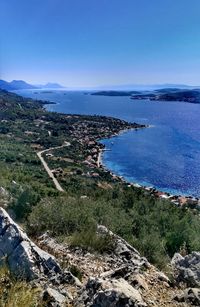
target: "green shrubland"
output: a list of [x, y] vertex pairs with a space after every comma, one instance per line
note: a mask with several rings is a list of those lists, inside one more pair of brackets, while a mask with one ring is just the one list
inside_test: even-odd
[[106, 193], [97, 200], [90, 199], [70, 198], [44, 199], [38, 205], [34, 207], [28, 219], [27, 228], [30, 234], [34, 235], [38, 235], [48, 230], [56, 237], [62, 236], [71, 238], [71, 244], [103, 252], [105, 251], [109, 252], [110, 244], [109, 238], [99, 239], [95, 232], [95, 228], [97, 224], [102, 224], [106, 226], [115, 233], [123, 237], [136, 248], [153, 263], [162, 268], [168, 264], [170, 258], [184, 246], [189, 253], [193, 250], [200, 250], [199, 234], [200, 230], [199, 218], [191, 212], [184, 209], [178, 208], [166, 201], [158, 201], [151, 197], [141, 195], [137, 197], [134, 189], [125, 187], [123, 191], [119, 189], [118, 196], [116, 200], [116, 193]]

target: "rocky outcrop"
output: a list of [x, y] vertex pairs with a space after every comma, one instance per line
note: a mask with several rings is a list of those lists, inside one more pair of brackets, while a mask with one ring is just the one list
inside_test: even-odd
[[12, 273], [19, 278], [19, 277], [24, 278], [28, 280], [39, 278], [43, 275], [46, 276], [50, 276], [61, 272], [60, 267], [53, 256], [45, 252], [35, 245], [27, 236], [23, 231], [10, 217], [4, 209], [0, 208], [0, 256], [1, 262], [5, 261], [9, 268]]
[[176, 296], [175, 297], [174, 299], [180, 303], [185, 302], [187, 304], [195, 306], [200, 306], [200, 289], [196, 288], [190, 288], [188, 289], [187, 289], [180, 294]]
[[119, 279], [106, 280], [98, 278], [90, 278], [80, 294], [74, 305], [77, 307], [82, 307], [86, 306], [88, 307], [93, 306], [108, 307], [117, 307], [124, 306], [137, 307], [148, 306], [144, 302], [138, 290], [134, 289], [127, 281], [121, 278]]
[[[181, 292], [177, 287], [173, 288], [167, 276], [148, 263], [146, 258], [142, 257], [137, 250], [120, 237], [116, 235], [103, 226], [98, 226], [97, 233], [99, 236], [110, 235], [113, 242], [112, 250], [103, 254], [91, 253], [78, 247], [73, 248], [66, 244], [60, 244], [46, 233], [37, 241], [42, 249], [32, 242], [24, 232], [10, 217], [4, 209], [0, 208], [0, 254], [1, 262], [6, 262], [12, 272], [17, 278], [21, 278], [32, 281], [33, 286], [41, 286], [43, 290], [42, 296], [45, 306], [54, 307], [74, 306], [79, 307], [143, 307], [145, 306], [186, 307], [190, 305], [199, 306], [199, 290], [196, 288], [199, 281], [199, 253], [193, 253], [185, 257], [178, 255], [175, 256], [172, 263], [177, 273], [177, 278], [181, 280], [180, 275], [189, 284], [195, 284], [195, 288], [191, 288]], [[71, 268], [82, 277], [82, 284], [68, 269]], [[62, 270], [59, 264], [63, 260], [68, 267], [66, 270]], [[185, 274], [181, 273], [184, 268]], [[55, 260], [59, 258], [59, 263]], [[53, 257], [50, 253], [54, 253]]]
[[85, 251], [78, 247], [76, 248], [72, 248], [65, 244], [58, 244], [54, 239], [50, 237], [48, 233], [43, 234], [39, 239], [40, 246], [47, 249], [58, 257], [62, 258], [64, 257], [66, 262], [68, 262], [72, 265], [79, 267], [83, 274], [89, 278], [91, 276], [97, 276], [117, 278], [121, 277], [126, 278], [132, 274], [138, 274], [140, 270], [144, 270], [150, 266], [150, 265], [146, 258], [141, 256], [138, 251], [125, 241], [124, 239], [108, 230], [105, 226], [100, 225], [97, 229], [97, 233], [99, 236], [110, 235], [112, 239], [113, 243], [113, 249], [111, 252], [100, 255], [95, 254]]
[[45, 304], [46, 302], [46, 306], [58, 307], [62, 307], [66, 306], [66, 297], [63, 295], [58, 291], [52, 288], [48, 287], [43, 293], [42, 298], [44, 302]]
[[175, 254], [171, 262], [177, 282], [183, 282], [192, 287], [200, 287], [200, 252], [192, 252], [191, 254], [187, 255], [184, 257], [179, 254]]
[[125, 266], [127, 269], [127, 274], [130, 270], [133, 272], [138, 273], [142, 267], [147, 268], [150, 266], [150, 265], [146, 258], [141, 256], [137, 250], [127, 242], [119, 236], [108, 230], [105, 226], [99, 225], [97, 228], [97, 234], [104, 236], [105, 235], [110, 235], [113, 241], [113, 250], [111, 254], [112, 255], [107, 255], [107, 257], [111, 256], [113, 264], [115, 263], [115, 267], [118, 271], [120, 267], [123, 267], [123, 271], [125, 272]]
[[[101, 254], [93, 253], [83, 250], [79, 247], [73, 248], [66, 244], [60, 244], [47, 233], [39, 238], [40, 246], [46, 247], [48, 251], [55, 253], [58, 258], [64, 258], [68, 262], [69, 266], [74, 266], [79, 269], [82, 275], [83, 287], [80, 287], [73, 301], [77, 307], [82, 306], [105, 307], [141, 306], [145, 306], [145, 302], [147, 306], [180, 307], [178, 302], [171, 299], [180, 291], [176, 290], [170, 287], [170, 280], [165, 274], [157, 270], [154, 266], [150, 265], [146, 258], [142, 257], [137, 250], [120, 237], [116, 235], [103, 226], [99, 226], [96, 233], [103, 236], [108, 234], [112, 237], [113, 243], [113, 249], [108, 253]], [[187, 303], [182, 303], [181, 307], [187, 307]], [[124, 293], [121, 289], [129, 289]], [[141, 297], [137, 301], [136, 297]]]

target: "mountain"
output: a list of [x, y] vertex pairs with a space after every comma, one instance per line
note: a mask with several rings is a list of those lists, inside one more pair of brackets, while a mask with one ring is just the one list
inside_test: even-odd
[[54, 89], [59, 88], [57, 89], [61, 88], [65, 88], [63, 86], [57, 83], [48, 83], [44, 85], [41, 85], [42, 88]]
[[26, 89], [35, 89], [36, 87], [36, 86], [29, 84], [22, 80], [13, 80], [13, 81], [9, 83], [13, 89], [17, 90]]
[[14, 90], [29, 89], [35, 89], [36, 87], [21, 80], [13, 80], [12, 82], [8, 82], [3, 80], [0, 80], [0, 89], [10, 91]]
[[9, 90], [7, 91], [12, 90], [13, 90], [12, 85], [10, 85], [10, 83], [6, 81], [2, 80], [0, 80], [0, 89], [5, 90]]
[[44, 85], [33, 85], [26, 82], [22, 80], [14, 80], [10, 82], [8, 82], [4, 80], [0, 80], [0, 89], [10, 91], [15, 90], [32, 89], [57, 89], [64, 88], [64, 87], [57, 83], [48, 83]]

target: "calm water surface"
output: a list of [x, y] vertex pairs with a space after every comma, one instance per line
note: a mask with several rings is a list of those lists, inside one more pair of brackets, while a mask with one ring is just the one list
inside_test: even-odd
[[160, 102], [138, 101], [131, 100], [129, 97], [107, 97], [86, 95], [82, 92], [56, 91], [49, 92], [45, 91], [25, 90], [16, 92], [24, 96], [54, 101], [57, 105], [48, 105], [47, 109], [52, 111], [75, 114], [95, 114], [113, 116], [133, 122], [148, 124], [152, 126], [151, 128], [126, 132], [118, 136], [111, 139], [101, 140], [109, 150], [104, 153], [103, 162], [107, 167], [119, 175], [124, 176], [129, 182], [137, 182], [144, 185], [152, 185], [163, 191], [169, 191], [173, 193], [197, 196], [200, 196], [200, 105], [178, 102]]

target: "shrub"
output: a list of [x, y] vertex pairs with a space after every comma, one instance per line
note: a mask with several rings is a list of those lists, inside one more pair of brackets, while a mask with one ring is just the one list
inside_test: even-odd
[[111, 236], [109, 235], [99, 235], [96, 233], [96, 229], [94, 226], [90, 226], [89, 228], [81, 230], [80, 232], [77, 232], [73, 234], [70, 240], [70, 245], [74, 247], [78, 246], [86, 250], [91, 251], [96, 251], [100, 253], [108, 252], [108, 253], [112, 251], [114, 246], [113, 240]]
[[140, 251], [142, 255], [147, 257], [149, 261], [161, 268], [165, 267], [169, 260], [175, 252], [179, 252], [180, 248], [184, 245], [188, 253], [193, 250], [200, 251], [200, 246], [199, 237], [200, 229], [199, 216], [192, 212], [177, 207], [167, 201], [163, 201], [144, 195], [144, 193], [138, 193], [131, 189], [127, 190], [117, 186], [113, 196], [113, 191], [101, 193], [94, 200], [89, 198], [83, 199], [78, 198], [62, 197], [54, 199], [49, 198], [44, 200], [34, 207], [29, 217], [27, 226], [29, 232], [33, 235], [37, 235], [47, 230], [51, 231], [52, 235], [56, 236], [71, 237], [71, 244], [80, 246], [86, 249], [102, 252], [109, 248], [109, 238], [100, 238], [95, 234], [96, 224], [102, 224], [106, 226], [112, 231], [125, 239]]

